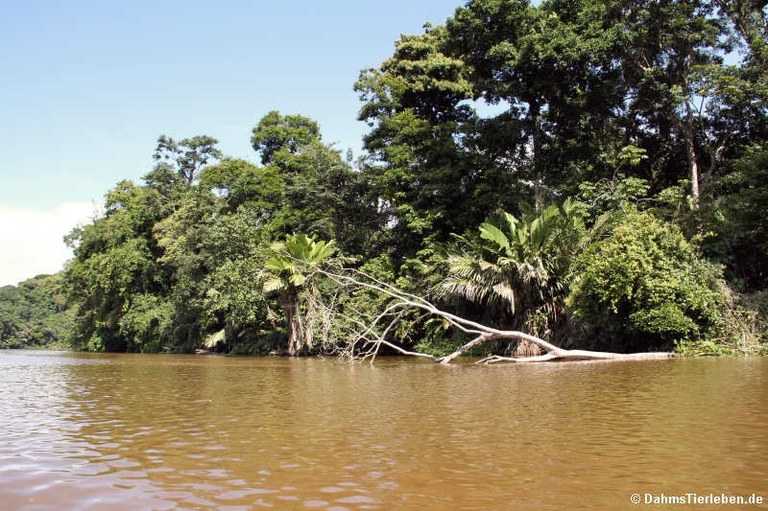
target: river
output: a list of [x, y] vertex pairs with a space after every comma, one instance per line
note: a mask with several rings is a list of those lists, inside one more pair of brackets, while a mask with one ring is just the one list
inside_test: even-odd
[[[0, 350], [0, 510], [119, 510], [214, 509], [233, 511], [256, 509], [386, 510], [768, 509], [768, 359], [697, 359], [479, 367], [467, 364], [446, 367], [404, 359], [380, 359], [375, 365], [342, 363], [334, 360], [206, 356], [82, 354]], [[733, 498], [745, 498], [743, 505], [716, 503]], [[681, 505], [676, 498], [695, 499]]]

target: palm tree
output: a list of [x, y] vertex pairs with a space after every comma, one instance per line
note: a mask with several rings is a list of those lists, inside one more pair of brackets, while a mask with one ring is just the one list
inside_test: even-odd
[[567, 199], [562, 205], [549, 205], [538, 215], [528, 211], [518, 218], [504, 211], [496, 222], [488, 221], [479, 227], [479, 241], [462, 238], [463, 246], [460, 252], [448, 256], [449, 275], [442, 284], [444, 294], [463, 297], [471, 302], [485, 306], [498, 316], [498, 320], [505, 328], [514, 327], [530, 331], [541, 336], [545, 334], [561, 312], [567, 285], [567, 274], [571, 259], [583, 240], [586, 231], [579, 203]]
[[[313, 305], [318, 292], [315, 276], [317, 269], [335, 253], [336, 249], [334, 241], [317, 241], [302, 234], [295, 234], [287, 237], [284, 242], [273, 243], [270, 247], [268, 257], [264, 266], [264, 275], [263, 292], [268, 293], [277, 293], [284, 310], [288, 331], [288, 353], [292, 356], [298, 355], [303, 349], [312, 347], [314, 340], [312, 324], [312, 316], [315, 311]], [[303, 306], [305, 310], [305, 318], [302, 312]]]

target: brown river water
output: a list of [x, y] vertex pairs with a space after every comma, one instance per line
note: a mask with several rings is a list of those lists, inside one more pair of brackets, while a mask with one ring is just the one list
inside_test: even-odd
[[215, 509], [233, 511], [257, 509], [292, 510], [377, 510], [768, 509], [768, 359], [707, 359], [482, 367], [465, 364], [448, 367], [402, 359], [380, 360], [375, 365], [342, 363], [335, 360], [154, 355], [95, 355], [0, 350], [0, 510], [122, 510]]

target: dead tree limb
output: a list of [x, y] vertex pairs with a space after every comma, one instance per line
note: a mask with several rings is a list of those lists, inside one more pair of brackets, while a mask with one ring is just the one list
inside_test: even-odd
[[[351, 343], [349, 354], [352, 358], [375, 359], [381, 346], [386, 346], [403, 355], [427, 358], [445, 365], [465, 353], [490, 341], [504, 339], [531, 342], [546, 352], [540, 356], [520, 357], [508, 357], [494, 356], [485, 358], [479, 362], [484, 364], [584, 360], [642, 360], [670, 358], [674, 354], [666, 352], [639, 353], [627, 354], [582, 350], [569, 350], [561, 348], [540, 338], [520, 331], [496, 329], [442, 310], [424, 298], [400, 290], [391, 285], [376, 279], [358, 270], [346, 268], [338, 273], [322, 270], [317, 271], [341, 286], [355, 286], [382, 294], [394, 300], [380, 314], [367, 324], [358, 319], [344, 317], [361, 328]], [[424, 353], [409, 351], [385, 339], [387, 335], [408, 309], [420, 310], [426, 314], [440, 317], [463, 332], [475, 336], [448, 356], [438, 357]], [[382, 329], [376, 330], [384, 321], [388, 320]], [[360, 349], [361, 344], [366, 347]]]

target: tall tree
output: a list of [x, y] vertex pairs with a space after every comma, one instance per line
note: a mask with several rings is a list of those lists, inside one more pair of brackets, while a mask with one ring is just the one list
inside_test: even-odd
[[76, 313], [76, 322], [73, 342], [76, 347], [96, 351], [133, 351], [142, 349], [121, 331], [121, 319], [130, 306], [133, 295], [161, 293], [167, 285], [155, 259], [161, 253], [152, 235], [153, 225], [164, 216], [165, 210], [159, 192], [150, 188], [137, 186], [129, 181], [122, 181], [106, 196], [104, 216], [81, 228], [76, 228], [67, 238], [67, 242], [74, 250], [74, 257], [65, 270], [65, 286]]
[[[728, 49], [726, 28], [722, 19], [716, 16], [710, 3], [702, 0], [667, 0], [660, 2], [650, 0], [637, 2], [618, 1], [620, 19], [628, 29], [629, 40], [622, 57], [628, 87], [626, 93], [628, 111], [634, 136], [640, 137], [648, 149], [651, 161], [668, 161], [668, 167], [664, 171], [670, 180], [686, 178], [690, 183], [690, 194], [695, 202], [699, 200], [701, 172], [707, 154], [700, 145], [705, 134], [706, 110], [713, 107], [715, 98], [707, 96], [704, 84], [709, 73], [722, 64], [722, 52]], [[680, 155], [687, 161], [687, 176], [675, 172], [676, 161]], [[658, 147], [647, 147], [653, 143]]]
[[[216, 145], [219, 141], [209, 136], [196, 136], [178, 141], [162, 134], [158, 139], [156, 148], [153, 158], [160, 163], [165, 163], [170, 167], [159, 167], [163, 169], [169, 169], [174, 171], [180, 183], [188, 187], [192, 185], [198, 177], [200, 172], [205, 166], [221, 159], [223, 155]], [[149, 175], [154, 178], [154, 173]]]
[[254, 149], [261, 154], [261, 163], [266, 165], [274, 161], [279, 162], [288, 155], [294, 155], [300, 152], [302, 148], [314, 141], [319, 141], [321, 137], [318, 124], [314, 121], [304, 116], [298, 115], [288, 115], [284, 116], [277, 111], [271, 111], [263, 117], [252, 131], [251, 143]]
[[568, 173], [583, 173], [586, 166], [600, 171], [601, 153], [615, 151], [621, 142], [612, 123], [614, 109], [619, 101], [619, 69], [614, 57], [621, 30], [605, 23], [608, 7], [601, 1], [560, 2], [555, 0], [535, 7], [526, 0], [472, 0], [447, 21], [451, 48], [470, 66], [475, 96], [493, 104], [505, 105], [507, 111], [493, 118], [491, 126], [517, 132], [517, 136], [493, 142], [507, 145], [508, 164], [519, 178], [530, 183], [536, 203], [540, 208], [549, 188], [550, 194], [571, 177]]
[[[319, 127], [315, 121], [300, 115], [283, 115], [274, 110], [262, 118], [253, 130], [252, 142], [254, 149], [261, 153], [263, 167], [240, 174], [239, 184], [248, 183], [249, 191], [244, 195], [249, 197], [243, 201], [250, 205], [261, 204], [268, 219], [268, 228], [274, 232], [276, 238], [295, 233], [302, 233], [328, 239], [336, 239], [343, 249], [353, 252], [362, 250], [372, 232], [380, 225], [376, 201], [364, 176], [354, 171], [349, 162], [344, 160], [338, 150], [322, 142]], [[226, 162], [212, 170], [232, 167], [232, 163]], [[355, 218], [356, 222], [351, 223], [349, 218]]]
[[445, 239], [451, 231], [461, 231], [482, 220], [488, 211], [477, 213], [484, 198], [475, 195], [483, 180], [483, 167], [474, 160], [475, 156], [462, 150], [463, 128], [472, 116], [472, 110], [461, 102], [471, 97], [471, 87], [462, 61], [449, 55], [445, 47], [448, 35], [444, 27], [427, 25], [424, 34], [403, 36], [396, 43], [395, 53], [378, 68], [363, 71], [355, 87], [364, 103], [358, 118], [371, 125], [371, 131], [365, 138], [365, 145], [374, 158], [369, 170], [376, 187], [391, 215], [390, 225], [394, 227], [398, 240], [398, 257], [412, 255], [421, 247], [424, 238]]

